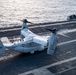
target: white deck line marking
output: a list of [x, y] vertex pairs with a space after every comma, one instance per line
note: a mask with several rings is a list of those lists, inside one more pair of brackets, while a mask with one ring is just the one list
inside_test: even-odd
[[73, 40], [65, 42], [60, 43], [56, 46], [61, 46], [62, 45], [71, 43], [76, 42], [76, 39]]
[[31, 73], [37, 72], [39, 70], [46, 69], [50, 67], [51, 67], [65, 63], [75, 60], [76, 60], [76, 57], [74, 57], [60, 61], [57, 62], [52, 64], [41, 67], [27, 72], [20, 74], [18, 75], [25, 75]]
[[74, 29], [64, 29], [59, 31], [58, 34], [65, 34], [73, 32], [76, 32], [76, 28]]
[[[63, 23], [65, 22], [61, 23], [52, 24], [40, 25], [35, 25], [33, 26], [37, 28], [38, 27], [40, 27], [50, 26], [54, 26], [54, 25], [58, 26], [64, 24], [75, 23], [76, 23], [76, 21], [70, 21], [72, 22], [67, 22]], [[34, 27], [29, 27], [32, 28]], [[70, 26], [72, 26], [71, 24]]]
[[18, 55], [9, 54], [11, 55], [0, 57], [0, 61], [6, 60], [14, 57]]
[[14, 56], [12, 55], [8, 55], [10, 56], [5, 56], [0, 58], [0, 61], [5, 60], [9, 58], [12, 58]]
[[[58, 34], [66, 37], [71, 37], [66, 35], [67, 33], [76, 32], [76, 28], [74, 29], [65, 29], [58, 31], [57, 35]], [[47, 39], [49, 35], [42, 35], [43, 37], [47, 37]]]
[[42, 68], [40, 69], [39, 69], [33, 72], [34, 75], [55, 75], [47, 69], [43, 68], [45, 69]]
[[76, 32], [76, 28], [74, 29], [66, 29], [60, 30], [57, 34], [67, 37], [71, 37], [66, 35], [67, 33]]
[[60, 74], [68, 71], [76, 68], [76, 66], [75, 65], [74, 67], [67, 69], [63, 71], [61, 71], [55, 74]]

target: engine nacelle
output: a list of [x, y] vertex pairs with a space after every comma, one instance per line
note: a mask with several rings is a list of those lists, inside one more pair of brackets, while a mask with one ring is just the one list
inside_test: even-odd
[[2, 42], [1, 41], [0, 39], [0, 55], [4, 54], [6, 50]]

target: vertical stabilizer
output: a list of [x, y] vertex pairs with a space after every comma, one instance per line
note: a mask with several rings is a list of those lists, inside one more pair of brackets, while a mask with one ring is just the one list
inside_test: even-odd
[[6, 50], [2, 42], [1, 41], [0, 39], [0, 55], [4, 54]]

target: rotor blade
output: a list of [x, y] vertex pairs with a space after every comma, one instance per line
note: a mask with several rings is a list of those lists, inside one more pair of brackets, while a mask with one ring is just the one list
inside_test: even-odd
[[34, 23], [27, 21], [27, 23], [34, 24]]
[[46, 28], [46, 30], [50, 31], [55, 34], [56, 34], [58, 30], [56, 28], [52, 29]]
[[[29, 21], [27, 21], [27, 23], [33, 24], [35, 24]], [[18, 20], [21, 21], [23, 22], [23, 20]]]

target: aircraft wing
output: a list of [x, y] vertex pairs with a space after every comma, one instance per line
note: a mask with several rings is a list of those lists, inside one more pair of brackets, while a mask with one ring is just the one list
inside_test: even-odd
[[31, 42], [42, 45], [47, 46], [47, 43], [49, 36], [45, 37], [46, 36], [40, 36], [36, 35], [32, 36], [34, 35], [28, 35], [28, 36], [24, 38], [25, 43], [26, 41], [30, 43], [30, 42], [33, 43]]
[[21, 35], [25, 36], [23, 37], [28, 37], [30, 34], [31, 36], [36, 35], [28, 29], [24, 29], [22, 30], [21, 31]]
[[33, 38], [33, 42], [46, 46], [47, 46], [47, 42], [49, 37], [45, 38], [46, 37], [36, 36], [34, 37]]

